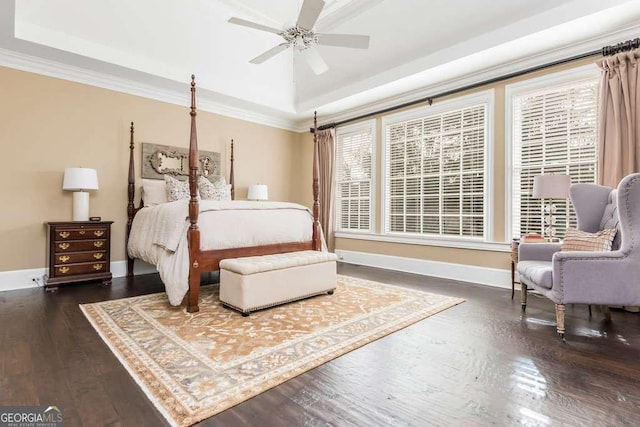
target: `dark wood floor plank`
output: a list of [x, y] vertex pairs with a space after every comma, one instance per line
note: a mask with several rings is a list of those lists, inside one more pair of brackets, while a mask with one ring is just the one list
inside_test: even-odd
[[[566, 311], [567, 343], [556, 339], [554, 305], [547, 299], [533, 294], [523, 315], [518, 299], [512, 300], [507, 290], [358, 266], [339, 265], [340, 273], [397, 285], [464, 298], [468, 301], [338, 358], [200, 423], [204, 426], [339, 425], [449, 426], [454, 425], [640, 425], [640, 416], [640, 315], [614, 310], [610, 324], [595, 310], [591, 318], [585, 305], [568, 306]], [[40, 288], [0, 293], [0, 320], [6, 327], [0, 328], [0, 404], [55, 404], [65, 407], [65, 425], [161, 426], [168, 425], [82, 315], [78, 304], [164, 291], [157, 275], [137, 276], [132, 282], [117, 278], [111, 287], [92, 284], [65, 287], [55, 294], [45, 294]]]

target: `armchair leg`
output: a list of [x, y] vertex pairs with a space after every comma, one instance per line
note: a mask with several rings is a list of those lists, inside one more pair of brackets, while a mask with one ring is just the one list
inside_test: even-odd
[[607, 321], [611, 321], [611, 315], [609, 307], [607, 306], [601, 305], [603, 306], [600, 306], [602, 312], [604, 316]]
[[522, 283], [522, 280], [521, 283], [521, 306], [523, 313], [526, 309], [527, 299], [527, 288], [526, 284]]
[[558, 336], [562, 339], [564, 339], [565, 327], [565, 305], [563, 304], [556, 304], [555, 307], [556, 311], [557, 325], [557, 330]]

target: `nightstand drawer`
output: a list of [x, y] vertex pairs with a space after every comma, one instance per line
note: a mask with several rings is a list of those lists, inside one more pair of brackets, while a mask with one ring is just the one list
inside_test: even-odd
[[54, 265], [60, 265], [87, 262], [95, 262], [104, 261], [108, 260], [108, 254], [104, 251], [96, 251], [92, 252], [66, 253], [59, 253], [55, 254]]
[[53, 277], [59, 277], [76, 275], [80, 274], [97, 273], [109, 271], [109, 267], [107, 266], [106, 262], [90, 262], [92, 263], [73, 264], [56, 266], [53, 270]]
[[86, 241], [55, 241], [53, 249], [56, 254], [63, 252], [73, 252], [88, 251], [105, 250], [107, 247], [107, 239], [94, 239]]
[[100, 238], [106, 238], [108, 231], [108, 227], [86, 227], [88, 228], [66, 229], [56, 229], [54, 237], [55, 241], [62, 240], [82, 240]]

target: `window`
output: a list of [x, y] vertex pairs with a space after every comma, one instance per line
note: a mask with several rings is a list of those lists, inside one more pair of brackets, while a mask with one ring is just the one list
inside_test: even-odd
[[441, 103], [407, 113], [400, 113], [383, 119], [385, 134], [384, 188], [385, 194], [384, 216], [386, 233], [420, 236], [442, 236], [482, 239], [487, 236], [487, 221], [488, 193], [486, 162], [488, 158], [488, 120], [493, 92], [484, 92], [479, 94]]
[[375, 138], [375, 121], [368, 122], [337, 129], [336, 140], [336, 231], [350, 231], [367, 232], [372, 230], [372, 191], [373, 145]]
[[[597, 130], [598, 78], [597, 73], [578, 71], [559, 74], [560, 78], [546, 77], [507, 88], [507, 99], [510, 104], [512, 115], [506, 118], [513, 121], [511, 134], [512, 154], [512, 174], [511, 233], [514, 238], [526, 233], [537, 233], [544, 234], [548, 219], [542, 200], [532, 198], [533, 178], [540, 174], [569, 174], [572, 183], [592, 183], [596, 181], [597, 165]], [[576, 226], [575, 214], [569, 200], [553, 200], [556, 237], [562, 237], [567, 226]]]

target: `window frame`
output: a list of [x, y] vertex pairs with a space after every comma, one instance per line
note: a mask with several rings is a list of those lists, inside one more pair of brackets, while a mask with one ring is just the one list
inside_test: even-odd
[[[512, 236], [513, 226], [513, 192], [514, 154], [515, 156], [514, 142], [515, 122], [514, 118], [515, 106], [515, 98], [524, 93], [552, 88], [552, 87], [565, 85], [593, 79], [599, 79], [600, 74], [598, 69], [591, 64], [542, 76], [510, 84], [505, 86], [505, 198], [505, 238], [509, 241], [514, 238], [518, 238], [521, 236]], [[599, 99], [595, 102], [599, 103]]]
[[[430, 106], [424, 106], [393, 114], [383, 116], [381, 122], [382, 143], [381, 176], [381, 211], [382, 221], [380, 235], [385, 237], [385, 240], [405, 243], [409, 241], [422, 242], [445, 246], [458, 245], [463, 247], [467, 244], [477, 247], [485, 243], [495, 243], [493, 226], [494, 208], [494, 174], [493, 170], [495, 90], [489, 89], [468, 95], [462, 96], [436, 103]], [[472, 107], [481, 104], [485, 104], [485, 115], [484, 178], [483, 183], [486, 195], [483, 206], [483, 228], [484, 232], [482, 237], [460, 236], [438, 234], [428, 235], [394, 232], [386, 232], [390, 218], [386, 216], [388, 195], [387, 180], [387, 166], [388, 154], [387, 127], [395, 123], [446, 113], [448, 111]]]
[[[335, 208], [333, 214], [333, 218], [336, 237], [340, 234], [353, 235], [364, 235], [374, 233], [376, 229], [376, 186], [377, 170], [376, 166], [377, 150], [377, 138], [376, 119], [371, 119], [353, 124], [336, 127], [335, 132], [335, 149], [336, 163], [332, 180], [335, 191], [333, 200]], [[354, 229], [342, 230], [338, 227], [339, 223], [339, 218], [338, 199], [339, 191], [337, 179], [337, 174], [338, 142], [341, 134], [348, 133], [353, 133], [366, 130], [370, 131], [371, 135], [371, 169], [369, 207], [369, 229], [365, 230], [361, 229], [357, 230]]]

